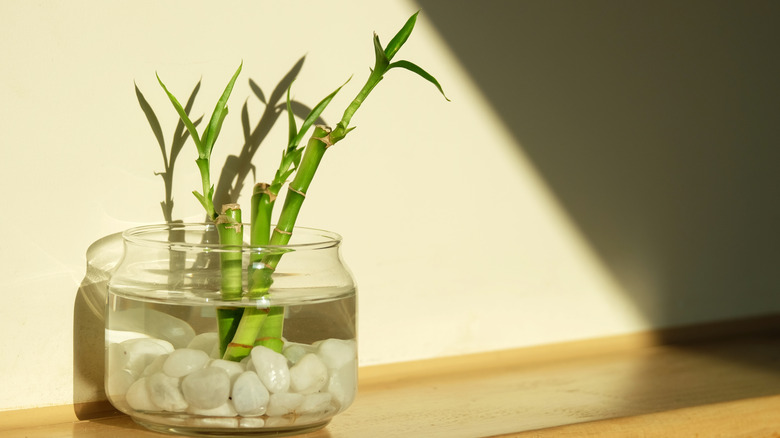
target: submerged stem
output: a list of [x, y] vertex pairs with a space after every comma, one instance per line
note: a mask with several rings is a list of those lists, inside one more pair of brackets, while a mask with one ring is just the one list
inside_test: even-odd
[[[226, 251], [220, 253], [221, 283], [221, 290], [223, 301], [240, 300], [242, 293], [242, 263], [243, 227], [241, 221], [241, 210], [238, 204], [225, 204], [221, 214], [215, 222], [219, 236], [220, 243], [226, 247]], [[243, 309], [238, 307], [219, 307], [217, 311], [218, 334], [220, 343], [220, 353], [224, 353], [228, 343], [233, 337], [242, 318]]]

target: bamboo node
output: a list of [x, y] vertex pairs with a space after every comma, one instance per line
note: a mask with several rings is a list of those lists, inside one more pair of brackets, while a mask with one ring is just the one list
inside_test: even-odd
[[293, 235], [291, 234], [293, 233], [279, 229], [278, 227], [279, 226], [275, 227], [275, 232], [277, 232], [281, 234], [289, 235]]
[[214, 221], [214, 225], [223, 225], [229, 229], [233, 229], [236, 233], [241, 232], [242, 228], [242, 224], [237, 222], [233, 219], [223, 213], [217, 217]]
[[288, 186], [288, 189], [293, 192], [298, 194], [305, 198], [306, 197], [306, 193], [302, 191], [295, 189], [292, 186]]
[[230, 210], [239, 210], [241, 209], [240, 204], [234, 203], [230, 203], [226, 204], [223, 204], [221, 210], [221, 214], [225, 215]]
[[315, 137], [313, 136], [311, 137], [322, 142], [325, 144], [325, 148], [327, 149], [333, 145], [332, 138], [331, 140], [330, 133], [332, 132], [331, 128], [323, 125], [317, 125], [317, 127], [325, 131], [326, 135], [322, 137]]
[[256, 184], [254, 188], [254, 194], [266, 194], [269, 198], [269, 202], [273, 202], [277, 199], [277, 194], [273, 193], [270, 189], [271, 186], [269, 184], [260, 182]]
[[232, 348], [230, 347], [237, 348], [250, 349], [250, 351], [253, 347], [252, 345], [242, 344], [234, 342], [230, 342], [228, 345], [228, 348]]

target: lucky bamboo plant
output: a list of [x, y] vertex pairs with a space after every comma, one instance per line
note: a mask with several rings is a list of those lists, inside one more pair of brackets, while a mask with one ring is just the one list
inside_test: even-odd
[[[375, 63], [366, 82], [344, 112], [341, 119], [333, 129], [322, 125], [312, 126], [344, 84], [314, 106], [299, 128], [291, 107], [289, 86], [287, 90], [287, 105], [289, 131], [288, 142], [277, 170], [271, 182], [260, 182], [255, 185], [251, 201], [249, 243], [255, 247], [277, 248], [288, 244], [307, 192], [323, 156], [328, 149], [345, 138], [354, 128], [349, 122], [369, 94], [390, 69], [399, 68], [413, 72], [433, 84], [444, 95], [442, 88], [435, 78], [417, 65], [405, 60], [391, 61], [410, 36], [417, 18], [415, 12], [384, 48], [374, 33]], [[242, 68], [242, 62], [225, 88], [203, 132], [199, 133], [184, 108], [158, 77], [159, 82], [194, 141], [198, 154], [196, 162], [201, 178], [201, 191], [192, 192], [205, 209], [207, 217], [215, 223], [221, 244], [240, 247], [245, 240], [241, 206], [234, 204], [224, 204], [218, 211], [213, 203], [214, 187], [211, 183], [210, 166], [211, 153], [228, 111], [227, 102]], [[217, 318], [221, 354], [224, 359], [238, 361], [247, 356], [254, 346], [261, 345], [281, 352], [284, 309], [279, 307], [265, 308], [226, 306], [218, 309]], [[222, 278], [221, 293], [224, 301], [234, 301], [244, 298], [257, 299], [268, 294], [273, 281], [272, 275], [284, 253], [271, 250], [251, 254], [248, 270], [248, 290], [243, 290], [242, 275], [242, 253], [227, 251], [221, 253], [220, 266]], [[276, 226], [272, 228], [272, 215], [276, 200], [285, 185], [287, 189], [282, 207]], [[313, 131], [305, 145], [301, 146], [304, 137], [313, 126]]]

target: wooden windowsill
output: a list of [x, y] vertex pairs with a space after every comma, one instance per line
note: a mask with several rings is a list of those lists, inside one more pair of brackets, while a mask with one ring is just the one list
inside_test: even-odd
[[[302, 436], [309, 438], [398, 437], [670, 437], [675, 436], [780, 437], [780, 315], [746, 321], [727, 322], [661, 332], [633, 335], [364, 368], [360, 370], [360, 392], [354, 404], [321, 431]], [[125, 416], [99, 403], [87, 405], [0, 412], [0, 435], [9, 438], [77, 437], [82, 438], [113, 437], [117, 438], [169, 436], [147, 431]]]

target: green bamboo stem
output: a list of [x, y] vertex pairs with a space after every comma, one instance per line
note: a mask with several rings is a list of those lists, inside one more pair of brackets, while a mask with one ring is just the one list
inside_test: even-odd
[[[380, 43], [378, 36], [374, 34], [375, 64], [367, 81], [347, 108], [334, 130], [317, 125], [303, 152], [297, 145], [314, 120], [330, 101], [338, 89], [317, 105], [307, 118], [301, 130], [296, 129], [290, 106], [290, 93], [288, 88], [287, 108], [290, 115], [290, 140], [272, 184], [260, 186], [252, 200], [252, 222], [251, 241], [255, 245], [283, 246], [289, 243], [296, 222], [310, 184], [326, 150], [344, 138], [354, 127], [349, 126], [351, 119], [373, 89], [391, 68], [400, 68], [413, 72], [432, 83], [444, 94], [437, 80], [418, 66], [408, 61], [390, 62], [412, 32], [418, 14], [413, 14], [384, 49]], [[269, 308], [246, 308], [232, 340], [228, 345], [223, 357], [232, 360], [239, 360], [249, 354], [253, 345], [257, 343], [281, 352], [284, 315], [284, 307], [273, 306]], [[284, 252], [280, 251], [251, 256], [249, 275], [249, 298], [260, 298], [268, 293], [273, 281], [272, 276]], [[216, 108], [202, 142], [195, 139], [200, 154], [198, 164], [202, 174], [208, 170], [208, 163], [200, 161], [210, 155], [211, 147], [227, 110], [225, 103], [238, 71], [237, 71]], [[284, 204], [277, 226], [269, 233], [271, 213], [276, 196], [286, 180], [294, 172], [295, 176], [288, 186]], [[213, 188], [204, 178], [202, 195], [195, 193], [208, 210]], [[193, 132], [195, 130], [191, 123], [186, 126]]]
[[251, 200], [251, 228], [250, 241], [251, 245], [256, 246], [268, 245], [270, 238], [270, 231], [271, 215], [274, 204], [277, 195], [271, 191], [271, 187], [265, 183], [257, 183], [254, 188]]
[[[228, 301], [240, 299], [243, 293], [242, 280], [242, 253], [240, 248], [243, 244], [243, 228], [241, 220], [241, 210], [239, 204], [225, 204], [222, 208], [222, 213], [215, 221], [221, 245], [226, 246], [226, 251], [220, 252], [221, 286], [222, 299]], [[228, 344], [234, 335], [242, 318], [243, 309], [239, 307], [218, 307], [217, 312], [218, 333], [220, 344], [220, 353], [224, 354]]]
[[[228, 344], [222, 358], [226, 360], [239, 361], [248, 355], [255, 344], [257, 336], [265, 322], [269, 309], [265, 308], [250, 308], [245, 309], [232, 339]], [[281, 352], [281, 348], [277, 351]]]
[[255, 345], [260, 345], [271, 349], [278, 352], [281, 352], [283, 347], [283, 342], [282, 337], [284, 321], [285, 311], [284, 307], [278, 306], [273, 306], [268, 309], [267, 316], [255, 340]]

